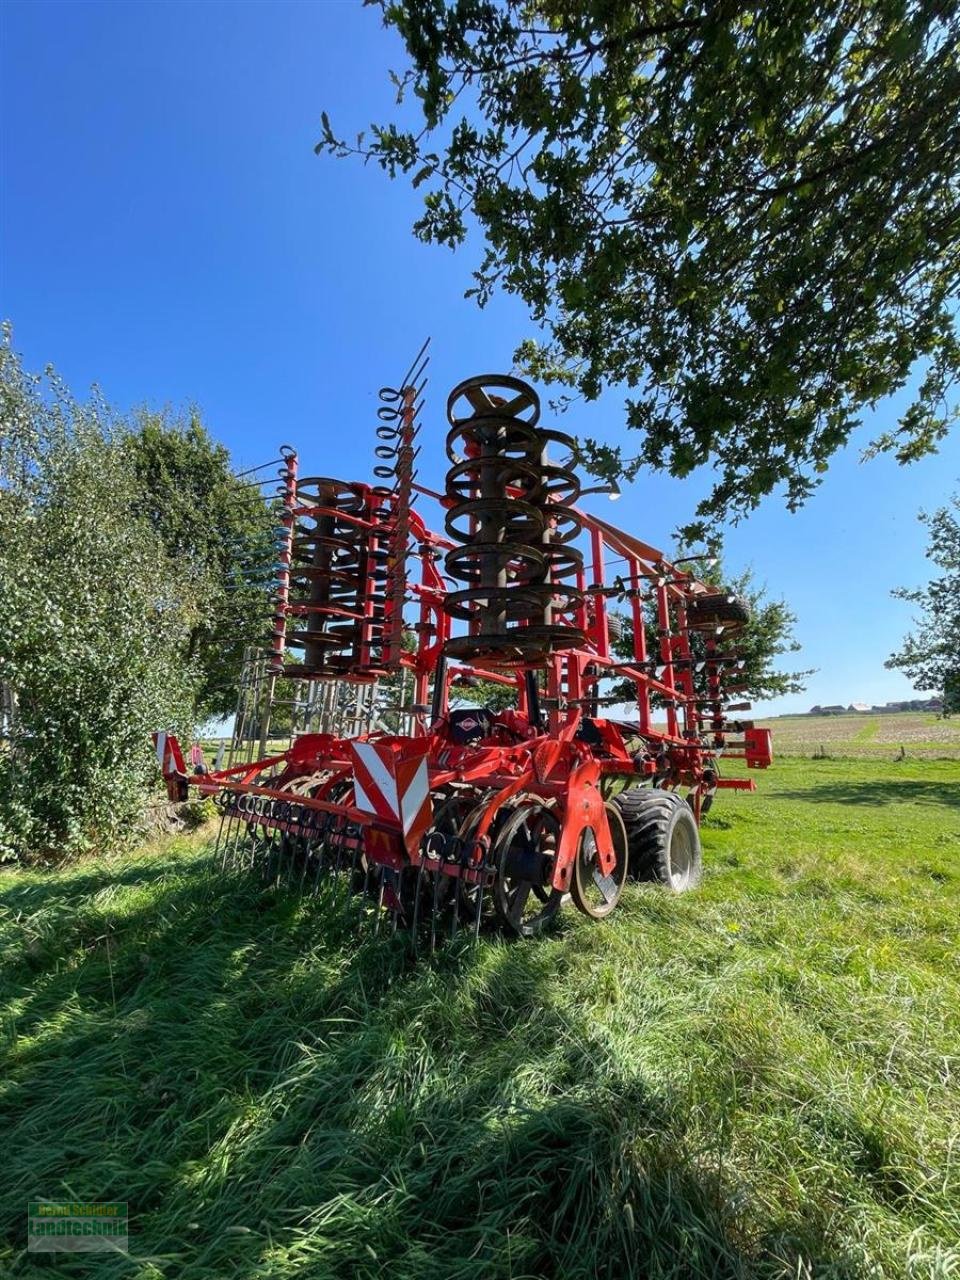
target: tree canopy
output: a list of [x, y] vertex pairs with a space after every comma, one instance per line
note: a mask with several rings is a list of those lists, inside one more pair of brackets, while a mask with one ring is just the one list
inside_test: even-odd
[[644, 464], [684, 477], [707, 462], [717, 468], [713, 488], [685, 530], [688, 542], [717, 520], [739, 517], [776, 489], [793, 509], [806, 499], [867, 408], [908, 386], [909, 404], [872, 444], [906, 462], [934, 449], [957, 413], [949, 398], [960, 367], [954, 304], [960, 270], [960, 14], [954, 5], [928, 0], [816, 0], [786, 4], [537, 0], [381, 0], [382, 18], [402, 36], [409, 63], [393, 76], [400, 100], [412, 92], [416, 106], [348, 142], [324, 114], [318, 151], [375, 160], [392, 177], [406, 173], [425, 196], [414, 231], [422, 240], [456, 248], [476, 231], [486, 243], [470, 292], [482, 305], [498, 288], [521, 297], [539, 329], [516, 353], [526, 372], [561, 387], [560, 397], [596, 398], [607, 385], [627, 388], [626, 423], [639, 432], [635, 447], [586, 439], [583, 459], [599, 474], [632, 476]]
[[960, 712], [960, 496], [954, 496], [949, 505], [920, 516], [930, 531], [927, 558], [943, 571], [922, 588], [899, 588], [892, 594], [917, 606], [919, 611], [914, 630], [904, 638], [901, 649], [889, 658], [886, 665], [903, 671], [919, 690], [934, 691], [942, 695], [946, 712]]
[[235, 477], [228, 450], [211, 437], [194, 411], [181, 422], [162, 414], [142, 412], [127, 441], [139, 485], [141, 512], [160, 536], [169, 555], [189, 581], [197, 607], [185, 657], [197, 671], [196, 710], [199, 719], [230, 714], [236, 707], [237, 683], [245, 646], [264, 641], [269, 603], [266, 581], [274, 556], [275, 515], [257, 487]]
[[[747, 605], [750, 615], [749, 622], [733, 637], [732, 644], [742, 656], [742, 675], [738, 673], [736, 683], [743, 688], [743, 696], [759, 701], [803, 692], [812, 669], [793, 671], [784, 669], [781, 659], [802, 649], [793, 632], [797, 619], [784, 600], [771, 598], [763, 585], [756, 582], [749, 568], [736, 575], [726, 574], [718, 556], [693, 560], [685, 566], [699, 580], [723, 586]], [[620, 614], [619, 638], [614, 642], [614, 649], [622, 658], [633, 658], [632, 621], [628, 615]], [[647, 652], [658, 653], [658, 624], [655, 602], [649, 601], [646, 608]], [[694, 661], [702, 661], [706, 654], [703, 635], [691, 631], [690, 640]], [[613, 695], [622, 694], [626, 702], [633, 696], [633, 686], [624, 680], [614, 689]], [[695, 669], [694, 678], [700, 696], [708, 695], [704, 675]]]
[[124, 843], [136, 832], [146, 785], [156, 770], [149, 734], [159, 728], [189, 725], [193, 720], [194, 673], [183, 654], [197, 613], [189, 586], [147, 520], [137, 511], [138, 493], [123, 434], [100, 398], [78, 403], [55, 376], [28, 375], [7, 341], [0, 343], [0, 617], [0, 680], [12, 695], [16, 711], [0, 746], [0, 859], [29, 853], [62, 857], [90, 847]]
[[96, 392], [86, 401], [77, 401], [51, 369], [44, 375], [26, 373], [5, 328], [0, 346], [0, 618], [0, 682], [15, 710], [0, 730], [0, 857], [30, 853], [60, 855], [129, 838], [137, 830], [146, 785], [157, 775], [150, 734], [161, 728], [188, 729], [210, 716], [234, 708], [242, 646], [264, 636], [268, 593], [256, 571], [270, 568], [272, 518], [266, 500], [233, 475], [228, 452], [211, 439], [194, 414], [182, 422], [158, 414], [117, 415]]

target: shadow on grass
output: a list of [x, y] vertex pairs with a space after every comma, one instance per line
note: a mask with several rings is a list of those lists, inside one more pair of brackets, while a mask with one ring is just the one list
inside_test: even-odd
[[777, 790], [772, 794], [777, 799], [871, 806], [875, 807], [892, 804], [916, 804], [936, 806], [960, 807], [960, 788], [956, 783], [907, 778], [889, 780], [856, 782], [842, 781], [816, 784], [793, 790]]
[[[67, 936], [21, 968], [31, 986], [16, 1012], [11, 1065], [0, 1101], [0, 1121], [7, 1138], [0, 1216], [13, 1275], [31, 1275], [35, 1264], [22, 1250], [26, 1201], [39, 1196], [128, 1200], [133, 1255], [155, 1258], [156, 1274], [215, 1280], [231, 1276], [487, 1279], [493, 1277], [763, 1277], [782, 1274], [780, 1260], [802, 1253], [776, 1223], [745, 1254], [738, 1232], [737, 1211], [710, 1161], [689, 1151], [688, 1120], [666, 1086], [655, 1091], [620, 1066], [588, 1017], [578, 1015], [559, 999], [566, 942], [513, 945], [491, 940], [414, 963], [399, 940], [362, 941], [345, 915], [324, 913], [322, 902], [258, 890], [254, 883], [178, 875], [133, 912], [103, 913], [96, 938]], [[133, 1260], [97, 1255], [98, 1276], [146, 1275]], [[802, 1252], [815, 1259], [829, 1253], [814, 1224]], [[88, 1275], [89, 1260], [61, 1256], [59, 1271]]]
[[[135, 885], [148, 886], [190, 865], [190, 858], [183, 856], [172, 857], [159, 855], [149, 858], [140, 857], [112, 865], [101, 863], [93, 871], [81, 872], [73, 867], [59, 869], [4, 868], [8, 882], [0, 891], [0, 909], [23, 912], [29, 912], [47, 908], [57, 903], [72, 904], [79, 898], [92, 895], [105, 889]], [[212, 858], [213, 840], [208, 849], [199, 845], [201, 858]]]

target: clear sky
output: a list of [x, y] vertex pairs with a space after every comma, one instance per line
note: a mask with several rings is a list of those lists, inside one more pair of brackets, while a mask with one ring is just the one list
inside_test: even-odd
[[[245, 465], [271, 458], [280, 441], [298, 446], [307, 471], [362, 479], [370, 474], [377, 388], [400, 377], [424, 336], [433, 335], [430, 398], [424, 431], [423, 480], [438, 481], [443, 469], [443, 399], [456, 380], [474, 373], [509, 370], [514, 346], [530, 330], [521, 307], [503, 298], [481, 311], [462, 296], [480, 245], [456, 253], [420, 245], [409, 232], [419, 201], [407, 186], [360, 164], [313, 156], [322, 109], [348, 135], [394, 112], [388, 68], [403, 64], [398, 42], [358, 0], [205, 0], [70, 0], [0, 0], [0, 314], [14, 322], [15, 342], [32, 368], [51, 361], [79, 394], [96, 381], [117, 407], [197, 404], [210, 428]], [[818, 668], [805, 694], [766, 705], [769, 713], [804, 709], [817, 702], [883, 701], [914, 696], [908, 682], [882, 664], [909, 624], [910, 608], [890, 598], [891, 586], [923, 582], [929, 575], [917, 510], [943, 502], [960, 477], [960, 440], [953, 436], [938, 456], [903, 470], [887, 459], [860, 465], [860, 450], [893, 416], [885, 409], [833, 465], [816, 497], [794, 517], [772, 498], [757, 515], [728, 533], [726, 558], [732, 569], [747, 565], [799, 615], [797, 666]], [[705, 483], [646, 474], [613, 507], [597, 497], [598, 512], [667, 550], [673, 529], [689, 516]], [[614, 395], [567, 417], [563, 429], [616, 439], [623, 433], [621, 401]]]

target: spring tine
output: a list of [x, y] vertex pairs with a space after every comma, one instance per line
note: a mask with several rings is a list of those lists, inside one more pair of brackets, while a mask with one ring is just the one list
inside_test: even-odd
[[[340, 875], [343, 870], [344, 862], [344, 847], [347, 836], [346, 823], [338, 818], [336, 823], [335, 836], [335, 857], [332, 870], [331, 885], [331, 898], [335, 902], [340, 893]], [[346, 888], [347, 901], [349, 901], [349, 884]]]
[[336, 893], [334, 865], [334, 854], [338, 821], [337, 815], [329, 814], [325, 823], [315, 884], [315, 891], [319, 897], [334, 899]]
[[311, 835], [315, 826], [312, 814], [306, 833], [300, 836], [300, 850], [301, 870], [298, 887], [298, 892], [303, 894], [309, 860], [311, 856]]
[[402, 911], [402, 900], [401, 893], [405, 871], [393, 872], [393, 899], [390, 904], [390, 936], [396, 936]]
[[225, 869], [229, 863], [230, 872], [239, 870], [239, 852], [244, 826], [239, 810], [238, 804], [232, 819], [233, 828], [232, 833], [232, 840], [228, 842], [224, 856]]
[[438, 903], [439, 881], [439, 877], [442, 873], [439, 868], [433, 874], [433, 882], [432, 905], [430, 925], [430, 955], [434, 954], [436, 949]]
[[220, 855], [220, 871], [223, 875], [226, 871], [231, 839], [233, 832], [233, 827], [236, 820], [232, 813], [228, 814], [226, 808], [224, 809], [225, 829], [222, 836], [222, 841], [218, 841], [218, 848]]
[[[450, 923], [450, 938], [451, 942], [455, 940], [458, 930], [461, 901], [462, 883], [461, 876], [456, 876], [455, 881], [454, 892], [452, 896], [451, 925]], [[463, 865], [461, 860], [461, 870]]]
[[388, 873], [382, 869], [379, 879], [379, 886], [373, 928], [373, 936], [378, 938], [382, 919], [384, 899], [386, 888], [386, 878]]
[[233, 808], [233, 801], [228, 799], [224, 804], [225, 830], [220, 848], [220, 871], [224, 875], [227, 871], [231, 842], [236, 818]]
[[316, 869], [311, 892], [312, 896], [317, 896], [319, 892], [320, 877], [326, 862], [327, 841], [329, 824], [325, 822], [317, 843], [315, 852], [316, 860]]
[[224, 810], [221, 809], [219, 825], [213, 853], [213, 860], [216, 866], [221, 845], [221, 841], [223, 834], [225, 815]]
[[474, 925], [474, 943], [479, 941], [480, 932], [483, 909], [483, 897], [485, 886], [485, 876], [483, 873], [477, 885], [476, 900], [476, 907]]
[[425, 872], [425, 858], [421, 856], [421, 860], [417, 869], [417, 874], [411, 924], [411, 934], [413, 942], [413, 950], [415, 955], [417, 950], [417, 933], [419, 922], [420, 904], [423, 887], [423, 879]]
[[258, 851], [258, 835], [259, 829], [257, 825], [249, 822], [246, 829], [246, 837], [249, 847], [249, 865], [248, 870], [253, 871], [256, 864]]
[[[360, 839], [358, 838], [352, 851], [348, 877], [346, 902], [349, 907], [356, 882], [362, 854], [362, 847]], [[362, 896], [366, 891], [366, 884], [367, 870], [365, 869], [363, 891], [358, 895]]]
[[278, 824], [270, 831], [270, 850], [268, 866], [274, 868], [272, 876], [274, 887], [278, 889], [283, 882], [283, 870], [288, 858], [284, 858], [284, 833]]

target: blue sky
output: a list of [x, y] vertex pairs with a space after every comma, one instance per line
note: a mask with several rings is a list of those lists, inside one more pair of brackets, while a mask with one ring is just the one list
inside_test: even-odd
[[[442, 473], [443, 399], [454, 382], [473, 373], [509, 369], [514, 346], [530, 331], [522, 307], [499, 298], [483, 312], [462, 296], [480, 245], [456, 253], [420, 245], [408, 230], [419, 206], [415, 195], [374, 168], [313, 156], [322, 109], [349, 134], [394, 111], [388, 69], [403, 62], [397, 40], [359, 0], [304, 2], [1, 0], [0, 22], [0, 307], [30, 368], [52, 362], [78, 393], [96, 381], [116, 406], [198, 404], [209, 427], [245, 465], [271, 458], [282, 440], [300, 448], [306, 471], [360, 478], [370, 475], [377, 388], [399, 377], [425, 335], [433, 335], [430, 398], [424, 431], [423, 480], [436, 482]], [[805, 709], [814, 702], [878, 701], [913, 696], [908, 681], [882, 664], [909, 624], [910, 608], [890, 598], [890, 587], [921, 582], [929, 575], [917, 510], [943, 502], [960, 477], [960, 440], [954, 435], [938, 456], [904, 470], [886, 458], [860, 465], [860, 450], [893, 416], [886, 408], [832, 466], [820, 491], [800, 515], [789, 515], [775, 499], [728, 535], [726, 556], [731, 569], [750, 565], [775, 594], [786, 596], [799, 617], [797, 665], [818, 668], [805, 694], [765, 706], [770, 713]], [[705, 488], [703, 477], [681, 482], [648, 473], [614, 507], [597, 497], [598, 512], [663, 548]], [[623, 433], [621, 401], [613, 394], [562, 422], [563, 429], [616, 439]]]

